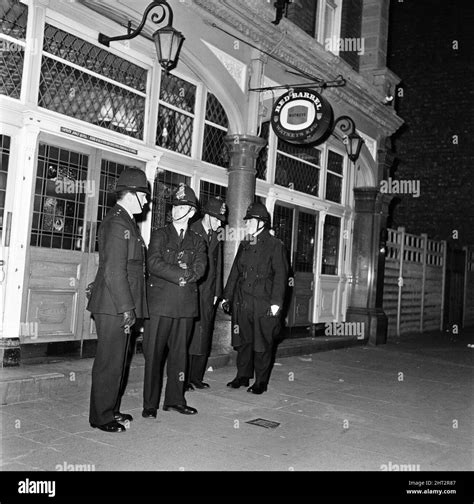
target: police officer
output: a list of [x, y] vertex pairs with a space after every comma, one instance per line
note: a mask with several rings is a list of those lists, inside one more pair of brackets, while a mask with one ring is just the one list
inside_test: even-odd
[[143, 343], [143, 350], [145, 358], [144, 401], [142, 416], [146, 418], [155, 418], [159, 406], [162, 384], [162, 372], [164, 364], [166, 347], [168, 348], [167, 365], [167, 381], [163, 406], [164, 411], [172, 410], [186, 415], [197, 414], [197, 409], [187, 406], [184, 396], [184, 389], [187, 361], [187, 351], [194, 319], [199, 313], [197, 281], [204, 275], [207, 265], [206, 244], [200, 236], [188, 227], [188, 221], [196, 213], [197, 201], [193, 190], [185, 184], [180, 184], [174, 194], [172, 201], [172, 223], [153, 232], [150, 240], [148, 262], [150, 277], [148, 285], [150, 320], [146, 322]]
[[117, 204], [109, 211], [100, 225], [98, 236], [99, 252], [99, 265], [96, 277], [88, 292], [89, 298], [87, 309], [92, 313], [96, 325], [98, 340], [96, 354], [92, 370], [92, 384], [90, 400], [90, 425], [107, 432], [121, 432], [127, 429], [120, 422], [133, 420], [132, 416], [120, 412], [120, 403], [124, 390], [130, 339], [130, 331], [137, 319], [148, 317], [146, 297], [146, 247], [133, 215], [142, 213], [144, 203], [150, 192], [144, 172], [137, 168], [124, 168], [116, 183]]
[[255, 383], [247, 390], [258, 395], [266, 391], [271, 369], [274, 340], [278, 333], [281, 325], [281, 314], [287, 285], [288, 269], [287, 253], [283, 243], [269, 232], [270, 216], [265, 206], [260, 203], [253, 203], [248, 208], [244, 218], [247, 222], [247, 237], [240, 245], [232, 266], [224, 292], [222, 306], [224, 310], [232, 313], [232, 345], [237, 351], [237, 376], [226, 385], [233, 388], [248, 385], [255, 372]]
[[203, 238], [207, 244], [208, 264], [205, 275], [198, 283], [199, 295], [199, 316], [196, 320], [194, 325], [191, 343], [189, 349], [188, 371], [186, 389], [191, 391], [195, 387], [200, 389], [210, 387], [203, 380], [206, 367], [211, 348], [216, 303], [222, 292], [223, 250], [223, 242], [217, 231], [225, 221], [226, 215], [226, 203], [220, 198], [211, 196], [202, 210], [203, 218], [193, 223], [190, 228]]

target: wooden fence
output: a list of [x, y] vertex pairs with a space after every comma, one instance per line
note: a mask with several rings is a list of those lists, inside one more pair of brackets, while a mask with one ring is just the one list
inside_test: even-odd
[[[446, 261], [447, 247], [445, 241], [436, 241], [429, 239], [425, 233], [420, 236], [405, 233], [405, 229], [401, 227], [397, 230], [389, 229], [386, 250], [385, 275], [384, 286], [383, 306], [388, 319], [388, 337], [411, 332], [421, 332], [429, 330], [443, 329], [444, 298], [446, 277]], [[471, 274], [470, 281], [474, 283], [474, 270]], [[474, 317], [474, 312], [469, 313]]]
[[465, 265], [464, 288], [463, 318], [463, 327], [474, 326], [474, 247], [464, 247], [465, 255]]

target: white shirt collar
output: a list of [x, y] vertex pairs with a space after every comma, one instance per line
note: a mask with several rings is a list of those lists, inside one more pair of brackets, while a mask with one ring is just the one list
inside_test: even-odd
[[183, 236], [186, 233], [187, 229], [187, 225], [180, 225], [174, 222], [173, 221], [173, 225], [179, 236], [180, 234], [181, 229], [183, 229]]
[[116, 203], [120, 206], [127, 211], [127, 212], [132, 220], [134, 219], [134, 215], [130, 212], [130, 210], [120, 203]]

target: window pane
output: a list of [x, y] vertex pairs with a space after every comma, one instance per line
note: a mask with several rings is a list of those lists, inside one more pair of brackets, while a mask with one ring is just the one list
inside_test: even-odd
[[207, 124], [205, 124], [204, 131], [203, 149], [202, 160], [223, 167], [227, 167], [229, 163], [229, 157], [224, 139], [228, 132]]
[[322, 268], [321, 274], [338, 275], [338, 259], [340, 235], [341, 219], [334, 216], [327, 215], [325, 220], [323, 236]]
[[298, 214], [298, 220], [297, 239], [295, 255], [294, 268], [295, 272], [313, 272], [314, 252], [314, 247], [316, 227], [316, 220], [315, 215], [300, 211]]
[[341, 175], [343, 174], [343, 163], [344, 159], [343, 156], [337, 153], [330, 150], [328, 150], [328, 156], [327, 169], [332, 172]]
[[155, 177], [152, 202], [153, 203], [152, 218], [152, 230], [154, 230], [164, 226], [171, 222], [171, 201], [173, 192], [181, 182], [190, 185], [190, 177], [185, 176], [180, 174], [161, 169], [158, 169]]
[[225, 201], [227, 191], [227, 187], [212, 183], [207, 181], [201, 180], [200, 185], [200, 203], [201, 207], [207, 202], [210, 197], [220, 197]]
[[122, 133], [135, 138], [143, 138], [145, 106], [145, 98], [137, 95], [132, 92], [69, 66], [56, 60], [44, 56], [42, 62], [38, 105], [47, 109], [115, 131]]
[[264, 180], [266, 179], [268, 152], [269, 127], [270, 123], [271, 122], [267, 121], [262, 123], [261, 127], [261, 131], [259, 136], [267, 141], [267, 143], [260, 151], [257, 158], [256, 162], [256, 166], [257, 178]]
[[207, 95], [206, 110], [206, 114], [205, 118], [209, 121], [219, 125], [223, 127], [228, 128], [228, 121], [227, 116], [224, 109], [216, 97], [212, 93], [208, 92]]
[[46, 23], [44, 38], [43, 50], [82, 67], [133, 88], [143, 93], [146, 93], [147, 75], [147, 71], [143, 68], [117, 56], [104, 49], [83, 40], [73, 35]]
[[0, 94], [8, 96], [12, 98], [19, 99], [21, 94], [21, 87], [23, 71], [24, 55], [24, 49], [23, 47], [12, 42], [0, 39], [0, 43], [6, 45], [7, 50], [0, 50]]
[[342, 178], [336, 175], [329, 173], [327, 174], [326, 189], [326, 199], [337, 203], [341, 203], [342, 189]]
[[275, 181], [276, 184], [292, 188], [298, 191], [318, 196], [319, 190], [319, 176], [320, 170], [316, 167], [299, 161], [293, 158], [290, 158], [278, 153], [277, 158]]
[[0, 33], [25, 41], [26, 35], [27, 20], [28, 12], [28, 8], [25, 4], [21, 3], [16, 0], [2, 0], [0, 3]]
[[288, 252], [291, 253], [292, 238], [293, 232], [293, 215], [294, 209], [283, 206], [277, 204], [274, 209], [273, 222], [273, 228], [275, 231], [275, 236], [282, 240]]
[[187, 112], [194, 113], [196, 92], [196, 86], [171, 74], [167, 74], [166, 72], [162, 72], [161, 77], [161, 81], [160, 100], [177, 107]]
[[157, 127], [156, 145], [189, 156], [191, 155], [193, 124], [193, 118], [181, 113], [168, 108], [160, 104]]
[[0, 238], [1, 238], [3, 230], [4, 209], [5, 207], [6, 191], [8, 174], [8, 169], [10, 150], [10, 137], [4, 135], [0, 135]]
[[31, 242], [32, 246], [73, 250], [81, 250], [83, 231], [86, 193], [88, 189], [87, 182], [88, 156], [80, 153], [74, 153], [78, 163], [71, 163], [71, 152], [44, 144], [43, 148], [40, 148], [38, 161]]

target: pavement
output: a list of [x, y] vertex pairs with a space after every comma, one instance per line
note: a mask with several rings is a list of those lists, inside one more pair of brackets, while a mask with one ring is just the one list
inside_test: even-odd
[[[4, 370], [3, 379], [17, 384], [4, 390], [0, 415], [2, 439], [1, 471], [390, 471], [472, 471], [474, 467], [473, 424], [474, 400], [473, 366], [474, 346], [474, 329], [457, 334], [439, 333], [406, 336], [375, 347], [358, 345], [318, 352], [291, 356], [278, 355], [267, 392], [259, 396], [248, 393], [245, 388], [230, 389], [225, 386], [236, 374], [233, 365], [215, 367], [205, 375], [210, 388], [188, 392], [186, 396], [188, 404], [198, 409], [198, 415], [188, 416], [160, 409], [155, 420], [141, 418], [142, 396], [143, 356], [136, 353], [121, 411], [134, 415], [125, 433], [113, 434], [90, 428], [88, 418], [91, 359], [68, 361], [35, 365], [37, 376], [51, 376], [38, 384], [29, 368], [27, 378], [18, 379], [18, 370]], [[266, 427], [248, 422], [262, 418]], [[279, 424], [272, 428], [267, 421]]]

